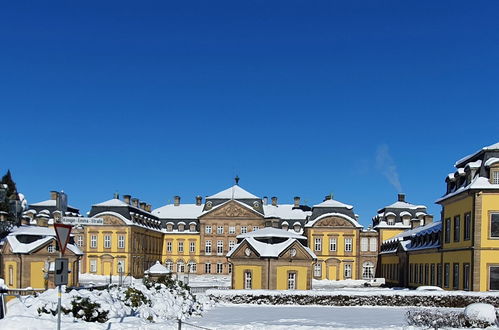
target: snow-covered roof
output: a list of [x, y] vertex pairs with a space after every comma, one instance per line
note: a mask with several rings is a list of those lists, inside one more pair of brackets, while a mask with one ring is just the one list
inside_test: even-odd
[[326, 207], [339, 208], [343, 208], [352, 209], [353, 207], [353, 206], [337, 201], [333, 199], [329, 199], [319, 204], [317, 204], [313, 206], [314, 208], [319, 207]]
[[475, 160], [477, 161], [467, 163], [465, 167], [465, 168], [468, 167], [473, 169], [480, 168], [482, 164], [482, 160]]
[[401, 201], [398, 201], [394, 203], [385, 207], [385, 209], [388, 208], [393, 208], [406, 209], [410, 209], [425, 208], [425, 206], [421, 205], [416, 205], [409, 203]]
[[355, 228], [363, 228], [363, 226], [358, 223], [356, 219], [351, 218], [351, 217], [341, 213], [331, 212], [332, 213], [327, 213], [322, 215], [307, 223], [306, 223], [305, 227], [312, 227], [319, 221], [324, 218], [332, 216], [335, 217], [339, 217], [347, 220], [353, 224]]
[[304, 211], [298, 208], [294, 208], [294, 204], [281, 204], [276, 206], [272, 205], [263, 205], [264, 213], [266, 218], [276, 218], [292, 220], [304, 220], [313, 213], [310, 211]]
[[238, 185], [235, 185], [231, 187], [215, 194], [207, 197], [205, 198], [209, 199], [258, 199], [260, 198], [250, 193], [242, 188]]
[[385, 242], [390, 242], [396, 240], [400, 240], [406, 237], [428, 234], [428, 233], [432, 233], [440, 231], [442, 227], [442, 223], [440, 221], [436, 222], [433, 222], [429, 224], [422, 226], [417, 227], [413, 229], [407, 230], [389, 239], [384, 241]]
[[167, 274], [172, 272], [158, 261], [156, 261], [156, 263], [143, 273], [150, 274]]
[[193, 204], [179, 204], [177, 207], [173, 204], [170, 204], [163, 206], [152, 211], [152, 214], [162, 219], [196, 219], [200, 216], [203, 211], [204, 204], [199, 205]]
[[493, 165], [494, 164], [499, 163], [499, 158], [493, 157], [491, 158], [490, 158], [486, 161], [484, 165], [486, 166], [484, 167], [489, 167]]
[[480, 152], [485, 151], [495, 150], [499, 150], [499, 142], [496, 143], [489, 146], [484, 147], [481, 149], [472, 154], [469, 155], [459, 160], [455, 163], [455, 167], [456, 166], [464, 162], [480, 153]]
[[[227, 257], [231, 257], [232, 255], [243, 242], [247, 242], [258, 254], [261, 257], [273, 257], [277, 258], [283, 252], [295, 242], [298, 241], [294, 238], [289, 238], [285, 241], [280, 243], [272, 244], [259, 241], [252, 237], [246, 237], [242, 242], [234, 247], [227, 255]], [[312, 258], [317, 259], [316, 255], [308, 248], [298, 243], [303, 247]]]
[[[20, 226], [22, 227], [15, 228], [6, 238], [8, 242], [11, 247], [13, 253], [19, 253], [23, 254], [30, 253], [35, 250], [39, 248], [52, 240], [56, 241], [56, 234], [54, 228], [34, 226]], [[40, 238], [30, 243], [23, 243], [18, 240], [17, 236], [22, 236], [20, 235], [35, 236], [40, 236]], [[79, 248], [72, 244], [67, 244], [67, 248], [77, 255], [83, 255], [83, 252]]]
[[249, 237], [258, 238], [268, 238], [273, 237], [286, 238], [305, 239], [307, 238], [303, 236], [289, 231], [271, 227], [266, 227], [261, 229], [246, 233], [238, 235], [237, 238], [245, 238]]
[[227, 204], [231, 202], [237, 203], [239, 205], [247, 209], [260, 214], [262, 213], [257, 210], [256, 210], [250, 206], [244, 203], [237, 200], [229, 200], [217, 205], [210, 209], [202, 212], [200, 216], [204, 215], [217, 209], [222, 207]]
[[466, 186], [462, 186], [453, 192], [447, 194], [440, 198], [436, 200], [436, 203], [440, 203], [440, 202], [465, 191], [467, 191], [473, 189], [485, 190], [490, 189], [499, 189], [499, 184], [494, 184], [490, 183], [489, 179], [484, 177], [478, 176], [476, 176], [471, 182], [471, 183]]
[[92, 205], [93, 206], [104, 206], [109, 207], [126, 206], [132, 206], [119, 199], [115, 198], [103, 202]]
[[[32, 204], [29, 205], [31, 206], [37, 206], [52, 207], [56, 207], [56, 200], [49, 199], [49, 200], [44, 201]], [[74, 209], [76, 209], [76, 208], [70, 205], [67, 206]]]
[[402, 222], [396, 222], [393, 224], [389, 224], [385, 221], [380, 221], [378, 224], [373, 227], [373, 228], [377, 228], [379, 229], [383, 228], [402, 229], [408, 229], [412, 227], [409, 225], [407, 225]]

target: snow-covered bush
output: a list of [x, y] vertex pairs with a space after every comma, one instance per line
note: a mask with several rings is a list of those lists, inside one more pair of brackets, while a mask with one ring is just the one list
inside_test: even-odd
[[470, 318], [464, 314], [466, 313], [450, 311], [442, 311], [430, 309], [425, 309], [421, 310], [412, 310], [408, 311], [406, 316], [407, 318], [408, 325], [420, 327], [441, 328], [486, 328], [494, 324], [486, 320], [475, 318]]
[[[170, 278], [161, 278], [157, 281], [147, 280], [143, 284], [137, 283], [127, 287], [111, 286], [104, 290], [78, 290], [73, 290], [63, 295], [61, 309], [64, 314], [71, 316], [76, 320], [81, 320], [89, 322], [105, 322], [110, 319], [131, 316], [136, 316], [151, 322], [158, 322], [173, 319], [186, 319], [194, 314], [201, 314], [205, 304], [196, 300], [195, 296], [191, 294], [189, 287], [179, 281], [175, 281]], [[25, 302], [27, 308], [36, 311], [38, 315], [45, 314], [56, 316], [57, 310], [57, 297], [56, 290], [48, 290], [37, 297], [28, 297]]]
[[485, 322], [491, 324], [489, 325], [494, 325], [497, 321], [496, 311], [493, 305], [481, 303], [475, 303], [467, 306], [464, 311], [464, 315], [470, 320], [478, 322]]

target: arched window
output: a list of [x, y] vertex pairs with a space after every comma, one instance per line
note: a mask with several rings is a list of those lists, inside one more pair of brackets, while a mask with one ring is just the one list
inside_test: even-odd
[[189, 273], [196, 273], [197, 271], [197, 264], [195, 262], [191, 260], [188, 265], [189, 269], [188, 268]]
[[315, 264], [314, 265], [314, 277], [321, 277], [322, 275], [322, 270], [321, 263], [317, 263]]
[[165, 266], [171, 273], [173, 270], [173, 262], [170, 260], [166, 260], [165, 262]]
[[373, 263], [368, 261], [363, 263], [363, 270], [362, 275], [364, 280], [374, 279], [374, 265]]
[[177, 260], [177, 273], [184, 273], [185, 271], [185, 264], [183, 260], [179, 260], [178, 262]]

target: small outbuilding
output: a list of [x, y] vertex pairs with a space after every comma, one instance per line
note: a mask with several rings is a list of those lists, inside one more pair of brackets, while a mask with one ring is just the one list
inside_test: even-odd
[[158, 261], [156, 261], [156, 263], [143, 273], [150, 278], [153, 279], [158, 279], [159, 277], [171, 274], [171, 272], [168, 268], [163, 265]]

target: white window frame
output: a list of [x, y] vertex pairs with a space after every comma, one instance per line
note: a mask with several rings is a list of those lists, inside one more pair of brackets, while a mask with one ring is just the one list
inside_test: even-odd
[[178, 253], [183, 253], [184, 251], [184, 242], [182, 241], [178, 241], [177, 244], [178, 249]]
[[349, 279], [352, 278], [352, 265], [348, 263], [345, 263], [344, 266], [344, 277], [345, 279]]
[[117, 272], [118, 274], [123, 273], [125, 273], [125, 260], [118, 260], [117, 265]]
[[185, 271], [185, 264], [183, 260], [178, 260], [177, 263], [177, 273], [184, 273]]
[[218, 262], [216, 266], [216, 273], [218, 274], [222, 274], [223, 272], [223, 264], [224, 263]]
[[297, 274], [294, 272], [289, 272], [288, 275], [288, 290], [296, 290], [296, 284]]
[[165, 263], [165, 267], [171, 272], [173, 271], [173, 261], [169, 260], [168, 259]]
[[195, 262], [191, 260], [188, 264], [188, 267], [189, 273], [196, 273], [197, 271], [197, 266], [196, 262]]
[[247, 226], [241, 226], [241, 234], [247, 233]]
[[362, 264], [362, 276], [364, 280], [366, 280], [373, 279], [375, 274], [374, 273], [374, 265], [372, 262], [368, 261]]
[[224, 244], [223, 240], [217, 240], [217, 255], [223, 255], [223, 252]]
[[494, 169], [492, 170], [491, 168], [491, 183], [494, 184], [499, 184], [499, 169]]
[[229, 234], [235, 234], [236, 232], [236, 227], [234, 226], [229, 226]]
[[376, 252], [377, 250], [377, 239], [376, 237], [373, 237], [369, 238], [369, 251], [372, 252]]
[[91, 239], [90, 246], [92, 248], [97, 248], [97, 235], [91, 235]]
[[173, 245], [172, 241], [167, 241], [166, 246], [166, 250], [169, 254], [170, 252], [171, 254]]
[[217, 226], [217, 234], [220, 235], [224, 233], [224, 226]]
[[345, 238], [345, 246], [344, 248], [345, 252], [352, 252], [353, 249], [352, 244], [353, 246], [352, 241], [353, 241], [352, 238]]
[[108, 249], [111, 248], [111, 235], [106, 234], [105, 236], [104, 234], [104, 248]]
[[50, 253], [54, 253], [56, 251], [55, 246], [54, 244], [51, 244], [47, 246], [47, 252]]
[[205, 265], [205, 272], [206, 274], [210, 274], [211, 272], [211, 264], [210, 262], [206, 262]]
[[96, 273], [97, 271], [97, 260], [95, 259], [90, 259], [89, 264], [90, 268], [90, 272], [92, 273]]
[[122, 249], [125, 248], [125, 235], [119, 235], [118, 238], [118, 248]]
[[189, 244], [189, 249], [190, 253], [195, 253], [196, 251], [196, 242], [192, 241]]
[[82, 247], [83, 245], [83, 235], [78, 235], [77, 238], [77, 245], [78, 247]]
[[314, 277], [321, 277], [322, 275], [322, 264], [318, 262], [314, 264]]
[[207, 225], [206, 227], [205, 225], [205, 234], [210, 234], [212, 233], [212, 229], [211, 225]]
[[360, 246], [361, 252], [367, 252], [369, 248], [369, 242], [367, 237], [363, 237], [361, 238], [361, 242]]
[[205, 243], [205, 255], [211, 255], [212, 251], [212, 244], [211, 240], [206, 240]]
[[229, 250], [232, 250], [236, 244], [236, 241], [232, 240], [229, 240]]
[[245, 271], [244, 274], [244, 289], [251, 290], [252, 288], [252, 273], [249, 271]]
[[322, 239], [320, 238], [314, 238], [314, 251], [322, 251]]
[[252, 232], [253, 231], [259, 230], [259, 226], [253, 226], [252, 228]]
[[330, 238], [329, 241], [329, 250], [330, 252], [334, 252], [337, 251], [337, 239], [335, 238]]

